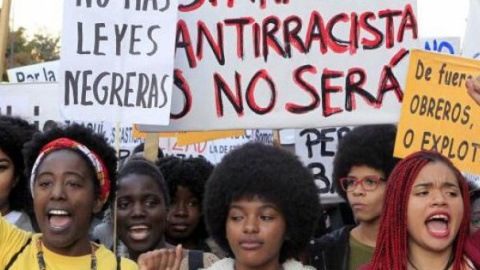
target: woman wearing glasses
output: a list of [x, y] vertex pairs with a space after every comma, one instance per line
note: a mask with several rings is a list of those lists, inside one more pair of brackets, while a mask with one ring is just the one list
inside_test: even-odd
[[337, 191], [351, 206], [356, 222], [356, 226], [346, 226], [311, 242], [310, 251], [310, 264], [318, 269], [335, 270], [355, 269], [371, 260], [375, 248], [386, 185], [386, 180], [398, 160], [393, 157], [393, 153], [396, 130], [395, 125], [370, 125], [355, 128], [340, 141], [333, 166], [333, 181], [336, 185]]

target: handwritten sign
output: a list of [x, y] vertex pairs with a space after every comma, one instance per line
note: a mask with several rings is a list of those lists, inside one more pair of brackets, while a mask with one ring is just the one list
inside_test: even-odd
[[455, 165], [462, 171], [475, 174], [480, 174], [480, 125], [480, 109], [467, 94], [465, 83], [468, 77], [478, 74], [480, 70], [480, 65], [478, 61], [447, 55], [413, 50], [411, 56], [405, 98], [397, 134], [394, 155], [401, 158], [417, 150], [435, 150], [450, 158]]
[[167, 127], [138, 126], [141, 131], [153, 132], [170, 130], [176, 131], [263, 128], [285, 128], [331, 126], [339, 125], [396, 122], [399, 116], [407, 67], [407, 49], [417, 47], [417, 22], [415, 12], [416, 1], [390, 1], [379, 0], [357, 1], [352, 0], [330, 1], [305, 0], [299, 1], [186, 1], [180, 1], [176, 38], [176, 64], [171, 116], [171, 124]]
[[440, 37], [436, 38], [421, 38], [419, 43], [423, 44], [423, 48], [424, 50], [455, 55], [461, 54], [460, 53], [460, 37]]
[[59, 61], [51, 61], [32, 65], [24, 66], [16, 68], [8, 69], [7, 72], [10, 83], [23, 83], [30, 82], [28, 83], [37, 82], [54, 82], [58, 81], [58, 77]]
[[81, 120], [105, 120], [117, 122], [156, 124], [168, 124], [170, 111], [173, 64], [174, 60], [174, 47], [177, 4], [176, 0], [101, 1], [77, 0], [65, 2], [62, 41], [61, 74], [61, 108], [65, 118]]
[[315, 179], [322, 202], [326, 204], [332, 203], [345, 202], [335, 191], [332, 179], [334, 157], [336, 153], [338, 141], [352, 129], [349, 127], [331, 127], [320, 129], [314, 128], [308, 129], [296, 130], [295, 143], [295, 152], [300, 158], [306, 167], [310, 169]]

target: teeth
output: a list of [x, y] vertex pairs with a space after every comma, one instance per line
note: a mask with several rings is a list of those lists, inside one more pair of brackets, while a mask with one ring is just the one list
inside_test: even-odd
[[47, 213], [49, 213], [49, 215], [68, 215], [70, 214], [66, 211], [62, 210], [51, 210]]
[[438, 214], [440, 215], [435, 215], [430, 218], [430, 220], [435, 219], [441, 219], [445, 221], [448, 221], [448, 217], [446, 215], [442, 215]]
[[145, 225], [136, 225], [131, 227], [130, 226], [130, 230], [145, 230], [149, 228]]

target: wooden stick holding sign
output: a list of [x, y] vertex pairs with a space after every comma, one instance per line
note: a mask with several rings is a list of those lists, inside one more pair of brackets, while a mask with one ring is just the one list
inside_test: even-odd
[[4, 63], [5, 65], [5, 55], [9, 33], [9, 22], [8, 24], [9, 18], [11, 5], [11, 1], [9, 0], [3, 0], [3, 3], [2, 8], [0, 14], [0, 82], [2, 81], [3, 75], [5, 68]]
[[150, 161], [154, 162], [157, 158], [158, 154], [159, 142], [158, 133], [147, 133], [145, 141], [144, 152], [143, 154], [144, 158]]

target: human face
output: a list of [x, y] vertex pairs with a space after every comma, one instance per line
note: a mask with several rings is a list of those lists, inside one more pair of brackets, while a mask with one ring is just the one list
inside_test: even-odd
[[184, 240], [191, 236], [192, 232], [195, 230], [199, 223], [201, 218], [200, 203], [196, 196], [187, 188], [182, 186], [178, 186], [175, 194], [172, 200], [168, 213], [166, 234], [168, 239], [172, 239], [171, 244]]
[[[355, 189], [350, 192], [346, 192], [348, 201], [351, 207], [356, 220], [359, 224], [363, 222], [368, 223], [378, 222], [382, 211], [384, 194], [387, 182], [381, 181], [375, 190], [365, 190], [362, 185], [357, 185]], [[367, 176], [377, 176], [381, 178], [386, 177], [382, 171], [363, 165], [361, 166], [352, 166], [347, 176], [358, 179], [362, 179]]]
[[236, 264], [236, 269], [278, 269], [280, 264], [279, 262], [280, 250], [285, 239], [286, 229], [286, 224], [284, 216], [275, 205], [255, 197], [252, 199], [240, 199], [231, 203], [226, 223], [226, 234], [229, 245], [235, 256]]
[[479, 228], [480, 230], [480, 198], [478, 198], [472, 202], [471, 209], [471, 217], [470, 232], [471, 234], [475, 233]]
[[411, 252], [417, 250], [432, 252], [442, 252], [449, 251], [460, 227], [464, 211], [463, 201], [459, 184], [454, 172], [445, 163], [436, 161], [429, 163], [422, 168], [419, 173], [413, 184], [409, 197], [407, 212], [407, 228], [409, 236], [409, 249]]
[[15, 178], [14, 171], [14, 165], [12, 161], [9, 156], [7, 156], [0, 148], [0, 211], [2, 215], [6, 215], [9, 211], [10, 207], [8, 198], [11, 191], [17, 183], [17, 179]]
[[35, 178], [34, 191], [34, 208], [36, 217], [43, 235], [43, 242], [46, 247], [55, 252], [63, 255], [74, 256], [84, 255], [90, 253], [90, 245], [88, 239], [88, 233], [90, 226], [92, 214], [98, 212], [101, 208], [101, 204], [95, 195], [94, 188], [94, 175], [90, 168], [84, 159], [76, 153], [70, 150], [58, 150], [47, 155], [38, 167]]
[[127, 247], [131, 256], [135, 259], [140, 254], [158, 248], [162, 248], [165, 244], [163, 235], [165, 227], [166, 209], [165, 199], [159, 185], [156, 180], [147, 175], [139, 174], [130, 174], [120, 179], [118, 184], [117, 215], [118, 235]]

